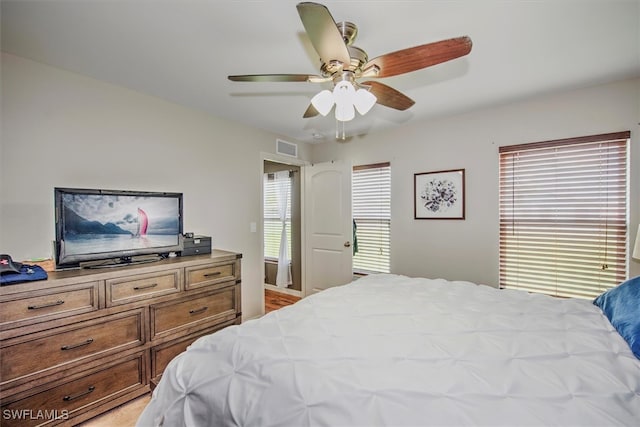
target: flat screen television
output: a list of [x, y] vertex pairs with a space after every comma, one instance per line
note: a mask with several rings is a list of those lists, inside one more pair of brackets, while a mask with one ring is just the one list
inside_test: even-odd
[[183, 250], [182, 234], [183, 230], [183, 193], [67, 188], [56, 188], [54, 189], [55, 209], [55, 259], [57, 268], [92, 267], [110, 266], [152, 260], [155, 254], [158, 259]]

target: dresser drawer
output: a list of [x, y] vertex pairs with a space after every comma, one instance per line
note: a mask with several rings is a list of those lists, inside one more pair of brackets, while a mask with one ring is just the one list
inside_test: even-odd
[[0, 373], [3, 388], [28, 380], [35, 376], [45, 375], [49, 371], [91, 357], [115, 352], [145, 344], [144, 319], [144, 309], [138, 309], [114, 314], [96, 319], [14, 338], [2, 341]]
[[49, 423], [53, 424], [64, 422], [82, 412], [86, 412], [103, 403], [135, 390], [145, 388], [146, 368], [146, 360], [145, 353], [138, 353], [114, 362], [103, 365], [100, 370], [74, 375], [73, 379], [61, 383], [56, 383], [50, 387], [45, 386], [35, 388], [35, 394], [9, 402], [3, 401], [2, 408], [2, 426], [33, 426]]
[[152, 305], [150, 306], [151, 326], [151, 341], [165, 335], [202, 324], [217, 321], [221, 322], [235, 318], [239, 308], [239, 285], [233, 285], [215, 291], [197, 295], [190, 298]]
[[168, 294], [176, 293], [180, 291], [181, 269], [174, 269], [165, 271], [141, 275], [129, 276], [121, 278], [106, 280], [106, 305], [109, 307]]
[[185, 268], [185, 274], [186, 278], [185, 283], [185, 289], [189, 290], [208, 287], [225, 282], [235, 282], [239, 275], [239, 271], [237, 271], [239, 263], [234, 261], [215, 264], [210, 264], [202, 266], [193, 266]]
[[3, 296], [0, 302], [0, 326], [2, 330], [55, 319], [97, 310], [99, 309], [99, 282], [90, 282], [63, 287]]
[[178, 355], [186, 350], [189, 345], [190, 345], [200, 337], [211, 334], [217, 331], [234, 324], [240, 324], [240, 320], [236, 319], [211, 327], [190, 335], [182, 339], [178, 339], [156, 346], [151, 349], [151, 378], [156, 378], [160, 376], [170, 361]]

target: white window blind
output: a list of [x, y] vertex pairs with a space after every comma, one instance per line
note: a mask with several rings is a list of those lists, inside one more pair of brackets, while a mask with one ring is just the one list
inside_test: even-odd
[[[264, 199], [263, 206], [264, 216], [263, 221], [264, 243], [264, 257], [269, 258], [278, 259], [282, 228], [282, 223], [279, 215], [277, 193], [277, 185], [273, 178], [273, 174], [264, 173], [263, 195]], [[286, 222], [287, 232], [288, 254], [291, 254], [291, 203], [288, 203], [287, 209]], [[289, 180], [289, 193], [291, 195], [291, 180]]]
[[500, 164], [499, 202], [500, 220], [500, 288], [513, 288], [565, 297], [592, 298], [617, 285], [627, 277], [627, 180], [628, 172], [627, 159], [629, 132], [609, 134], [503, 147], [499, 148]]
[[353, 167], [352, 184], [352, 212], [354, 220], [356, 240], [354, 244], [353, 269], [357, 272], [390, 272], [390, 264], [391, 181], [390, 168], [389, 163], [358, 166]]

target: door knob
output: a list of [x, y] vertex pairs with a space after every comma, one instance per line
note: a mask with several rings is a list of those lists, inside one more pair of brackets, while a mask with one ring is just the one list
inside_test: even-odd
[[351, 246], [351, 243], [348, 241], [344, 243], [344, 247], [348, 247], [347, 248]]

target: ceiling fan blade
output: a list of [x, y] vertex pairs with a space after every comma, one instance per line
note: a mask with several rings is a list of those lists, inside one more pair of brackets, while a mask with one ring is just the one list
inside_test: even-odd
[[426, 44], [389, 53], [375, 58], [368, 62], [363, 68], [365, 71], [375, 65], [379, 70], [375, 77], [389, 77], [421, 69], [457, 58], [466, 55], [471, 51], [472, 45], [471, 39], [467, 36], [465, 36]]
[[392, 108], [403, 111], [415, 104], [415, 101], [393, 88], [384, 84], [374, 81], [368, 81], [361, 84], [370, 87], [370, 92], [375, 95], [379, 104]]
[[319, 113], [312, 104], [309, 104], [309, 105], [307, 109], [303, 115], [303, 118], [310, 118], [319, 115]]
[[315, 82], [322, 82], [331, 80], [321, 76], [301, 74], [259, 74], [255, 75], [231, 75], [227, 78], [232, 81], [243, 82]]
[[335, 21], [327, 8], [323, 5], [311, 2], [302, 2], [297, 5], [297, 9], [308, 36], [314, 48], [324, 63], [328, 63], [335, 60], [339, 61], [346, 65], [350, 64], [351, 60], [350, 55], [341, 33], [338, 29]]

